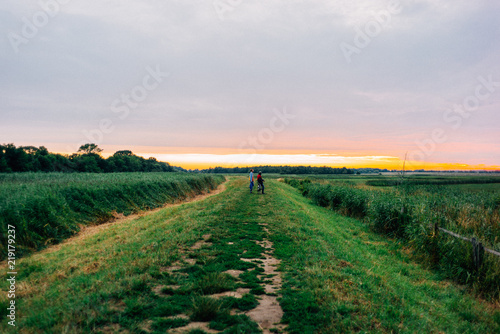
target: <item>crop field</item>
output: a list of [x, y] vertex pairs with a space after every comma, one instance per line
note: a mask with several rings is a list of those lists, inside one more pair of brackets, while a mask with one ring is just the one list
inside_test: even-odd
[[119, 214], [128, 214], [159, 207], [167, 203], [172, 202], [213, 189], [225, 179], [221, 176], [198, 175], [179, 173], [116, 173], [112, 174], [62, 173], [16, 173], [12, 174], [0, 174], [0, 258], [5, 259], [7, 240], [7, 228], [9, 224], [16, 226], [18, 236], [17, 241], [17, 251], [19, 255], [59, 242], [79, 231], [80, 225], [99, 224], [110, 220]]
[[[391, 219], [392, 205], [401, 213], [401, 207], [393, 197], [401, 196], [413, 203], [429, 197], [424, 205], [435, 205], [433, 211], [447, 213], [467, 204], [466, 214], [487, 208], [498, 192], [466, 192], [463, 202], [458, 192], [447, 186], [438, 191], [430, 186], [413, 186], [407, 189], [381, 187], [381, 196], [371, 187], [310, 182], [297, 178], [285, 180], [266, 179], [266, 194], [249, 193], [246, 177], [232, 176], [225, 178], [203, 179], [207, 176], [173, 174], [165, 177], [145, 174], [134, 179], [131, 175], [115, 175], [120, 181], [134, 187], [147, 182], [179, 182], [185, 194], [192, 188], [209, 191], [219, 186], [219, 191], [189, 203], [180, 203], [134, 217], [121, 219], [20, 258], [16, 262], [16, 328], [7, 324], [9, 301], [6, 297], [9, 285], [5, 279], [0, 282], [0, 332], [7, 333], [340, 333], [360, 332], [381, 333], [498, 333], [500, 329], [500, 305], [497, 292], [498, 280], [487, 287], [487, 275], [495, 275], [495, 271], [481, 272], [483, 279], [470, 284], [450, 277], [442, 259], [434, 263], [419, 243], [412, 240], [411, 228], [380, 225], [371, 220], [371, 213]], [[342, 197], [339, 205], [323, 204], [321, 194], [331, 194], [341, 190], [355, 199], [371, 198], [363, 216], [356, 209], [356, 200], [349, 202]], [[493, 247], [499, 230], [475, 222], [470, 230], [461, 222], [454, 226], [460, 233], [476, 233]], [[30, 199], [37, 189], [44, 189], [43, 180], [33, 181], [34, 176], [14, 176], [2, 186], [27, 189]], [[87, 187], [88, 175], [56, 183], [47, 181], [47, 188]], [[408, 219], [427, 217], [427, 210], [421, 205], [420, 211], [411, 209]], [[113, 182], [105, 177], [93, 185], [99, 189], [113, 188]], [[444, 237], [437, 244], [445, 253], [453, 242]], [[498, 207], [492, 207], [490, 223], [497, 221]], [[485, 260], [482, 268], [498, 265]], [[451, 202], [435, 202], [444, 196]], [[140, 204], [142, 210], [154, 205]], [[0, 270], [8, 271], [4, 261]], [[424, 224], [423, 236], [429, 234]], [[328, 195], [332, 201], [337, 195]], [[58, 176], [44, 175], [48, 179]]]
[[446, 233], [441, 233], [438, 227], [451, 231], [468, 239], [475, 238], [485, 247], [494, 250], [500, 250], [500, 188], [496, 178], [485, 177], [443, 178], [428, 177], [405, 180], [399, 186], [394, 186], [396, 179], [382, 179], [375, 181], [368, 181], [364, 184], [345, 182], [313, 182], [309, 179], [287, 179], [286, 182], [300, 189], [304, 196], [311, 198], [317, 205], [334, 210], [344, 215], [361, 219], [374, 231], [394, 238], [403, 245], [411, 248], [424, 258], [424, 262], [433, 267], [438, 268], [449, 277], [463, 284], [469, 284], [477, 291], [497, 299], [500, 293], [500, 257], [487, 253], [482, 254], [482, 262], [479, 269], [473, 258], [472, 244]]

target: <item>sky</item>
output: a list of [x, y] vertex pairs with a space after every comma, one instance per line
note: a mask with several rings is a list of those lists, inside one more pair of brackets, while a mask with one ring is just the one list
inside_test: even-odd
[[245, 165], [278, 164], [401, 168], [405, 158], [408, 169], [500, 169], [500, 2], [495, 0], [412, 0], [408, 1], [296, 0], [255, 1], [229, 0], [140, 0], [86, 0], [3, 0], [0, 4], [0, 142], [47, 147], [52, 152], [73, 153], [84, 143], [97, 143], [107, 156], [118, 150], [128, 149], [139, 155], [150, 156], [187, 168]]

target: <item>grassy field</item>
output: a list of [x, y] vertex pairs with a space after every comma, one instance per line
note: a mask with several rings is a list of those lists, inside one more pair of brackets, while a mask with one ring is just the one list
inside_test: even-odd
[[[139, 218], [110, 226], [86, 237], [81, 237], [21, 259], [18, 264], [16, 304], [18, 322], [15, 330], [8, 326], [2, 313], [0, 331], [8, 333], [165, 333], [179, 327], [192, 334], [211, 331], [229, 333], [261, 333], [255, 314], [268, 300], [277, 300], [284, 313], [280, 324], [272, 324], [271, 332], [285, 331], [291, 333], [336, 333], [345, 332], [404, 333], [427, 332], [464, 333], [498, 333], [500, 329], [500, 315], [499, 306], [476, 299], [463, 288], [414, 262], [409, 250], [383, 236], [374, 233], [362, 222], [317, 206], [295, 189], [275, 180], [268, 180], [266, 195], [248, 193], [246, 177], [233, 177], [229, 181], [224, 192], [200, 201], [167, 208]], [[4, 279], [0, 283], [0, 310], [5, 313], [7, 283]], [[280, 272], [268, 274], [268, 261], [275, 259]], [[269, 282], [275, 282], [279, 289], [267, 290]], [[206, 330], [185, 327], [196, 323]]]
[[407, 185], [451, 185], [474, 184], [474, 185], [481, 184], [500, 184], [500, 176], [491, 176], [487, 175], [479, 176], [445, 176], [427, 175], [406, 175], [403, 179], [397, 176], [386, 176], [376, 179], [367, 180], [366, 184], [370, 186], [395, 186], [403, 183]]
[[0, 174], [0, 259], [6, 258], [7, 230], [8, 224], [16, 226], [17, 237], [16, 244], [17, 256], [27, 253], [58, 242], [74, 234], [80, 229], [79, 225], [98, 224], [108, 221], [119, 214], [128, 214], [159, 207], [165, 204], [213, 189], [224, 180], [224, 176], [214, 176], [180, 173], [115, 173], [111, 174], [61, 173], [14, 173], [10, 174]]
[[462, 191], [471, 192], [488, 192], [500, 194], [500, 183], [496, 183], [492, 184], [468, 184], [450, 185], [447, 187], [458, 189]]
[[[349, 182], [339, 183], [334, 181], [322, 182], [313, 182], [309, 179], [285, 179], [286, 182], [293, 185], [316, 204], [336, 211], [344, 215], [361, 219], [375, 231], [396, 238], [400, 242], [413, 248], [416, 253], [422, 256], [425, 263], [438, 269], [458, 282], [469, 285], [489, 298], [496, 299], [500, 296], [500, 258], [488, 253], [483, 254], [483, 265], [478, 269], [475, 264], [471, 244], [443, 233], [436, 233], [434, 229], [435, 225], [452, 231], [468, 238], [474, 237], [486, 247], [492, 249], [500, 249], [500, 195], [498, 184], [469, 184], [474, 178], [457, 179], [453, 177], [445, 180], [440, 180], [422, 178], [417, 182], [408, 182], [396, 187], [386, 185], [393, 182], [380, 181], [383, 187], [366, 186]], [[484, 177], [480, 182], [488, 182], [489, 177]], [[488, 191], [480, 191], [483, 186]], [[418, 185], [425, 182], [428, 185]]]

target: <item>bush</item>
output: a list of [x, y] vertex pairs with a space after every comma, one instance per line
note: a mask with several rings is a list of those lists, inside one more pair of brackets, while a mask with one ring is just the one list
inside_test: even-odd
[[368, 198], [364, 191], [351, 186], [333, 186], [329, 184], [310, 184], [307, 188], [306, 196], [312, 199], [315, 204], [324, 207], [339, 211], [343, 214], [354, 217], [363, 218], [367, 212], [367, 208]]
[[296, 188], [301, 192], [303, 196], [307, 196], [307, 195], [309, 191], [309, 187], [311, 184], [311, 180], [307, 178], [302, 180], [285, 178], [284, 182], [287, 184], [291, 185], [292, 187]]
[[340, 211], [345, 215], [358, 218], [365, 218], [367, 211], [368, 196], [363, 190], [352, 187], [337, 187], [334, 191], [339, 193], [341, 197]]
[[369, 209], [369, 220], [374, 230], [378, 232], [387, 234], [398, 237], [405, 237], [405, 231], [411, 220], [411, 214], [412, 208], [408, 201], [408, 200], [392, 196], [388, 194], [378, 193], [371, 201]]
[[315, 204], [324, 207], [329, 207], [330, 203], [330, 195], [332, 191], [332, 187], [333, 186], [329, 185], [314, 184], [309, 187], [308, 193], [308, 197], [312, 199]]

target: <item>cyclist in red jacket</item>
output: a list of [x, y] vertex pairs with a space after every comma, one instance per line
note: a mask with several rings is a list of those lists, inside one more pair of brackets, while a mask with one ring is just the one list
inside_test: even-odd
[[261, 172], [259, 172], [257, 177], [258, 187], [258, 191], [262, 191], [262, 194], [264, 194], [264, 179], [263, 179], [261, 174], [263, 173]]

